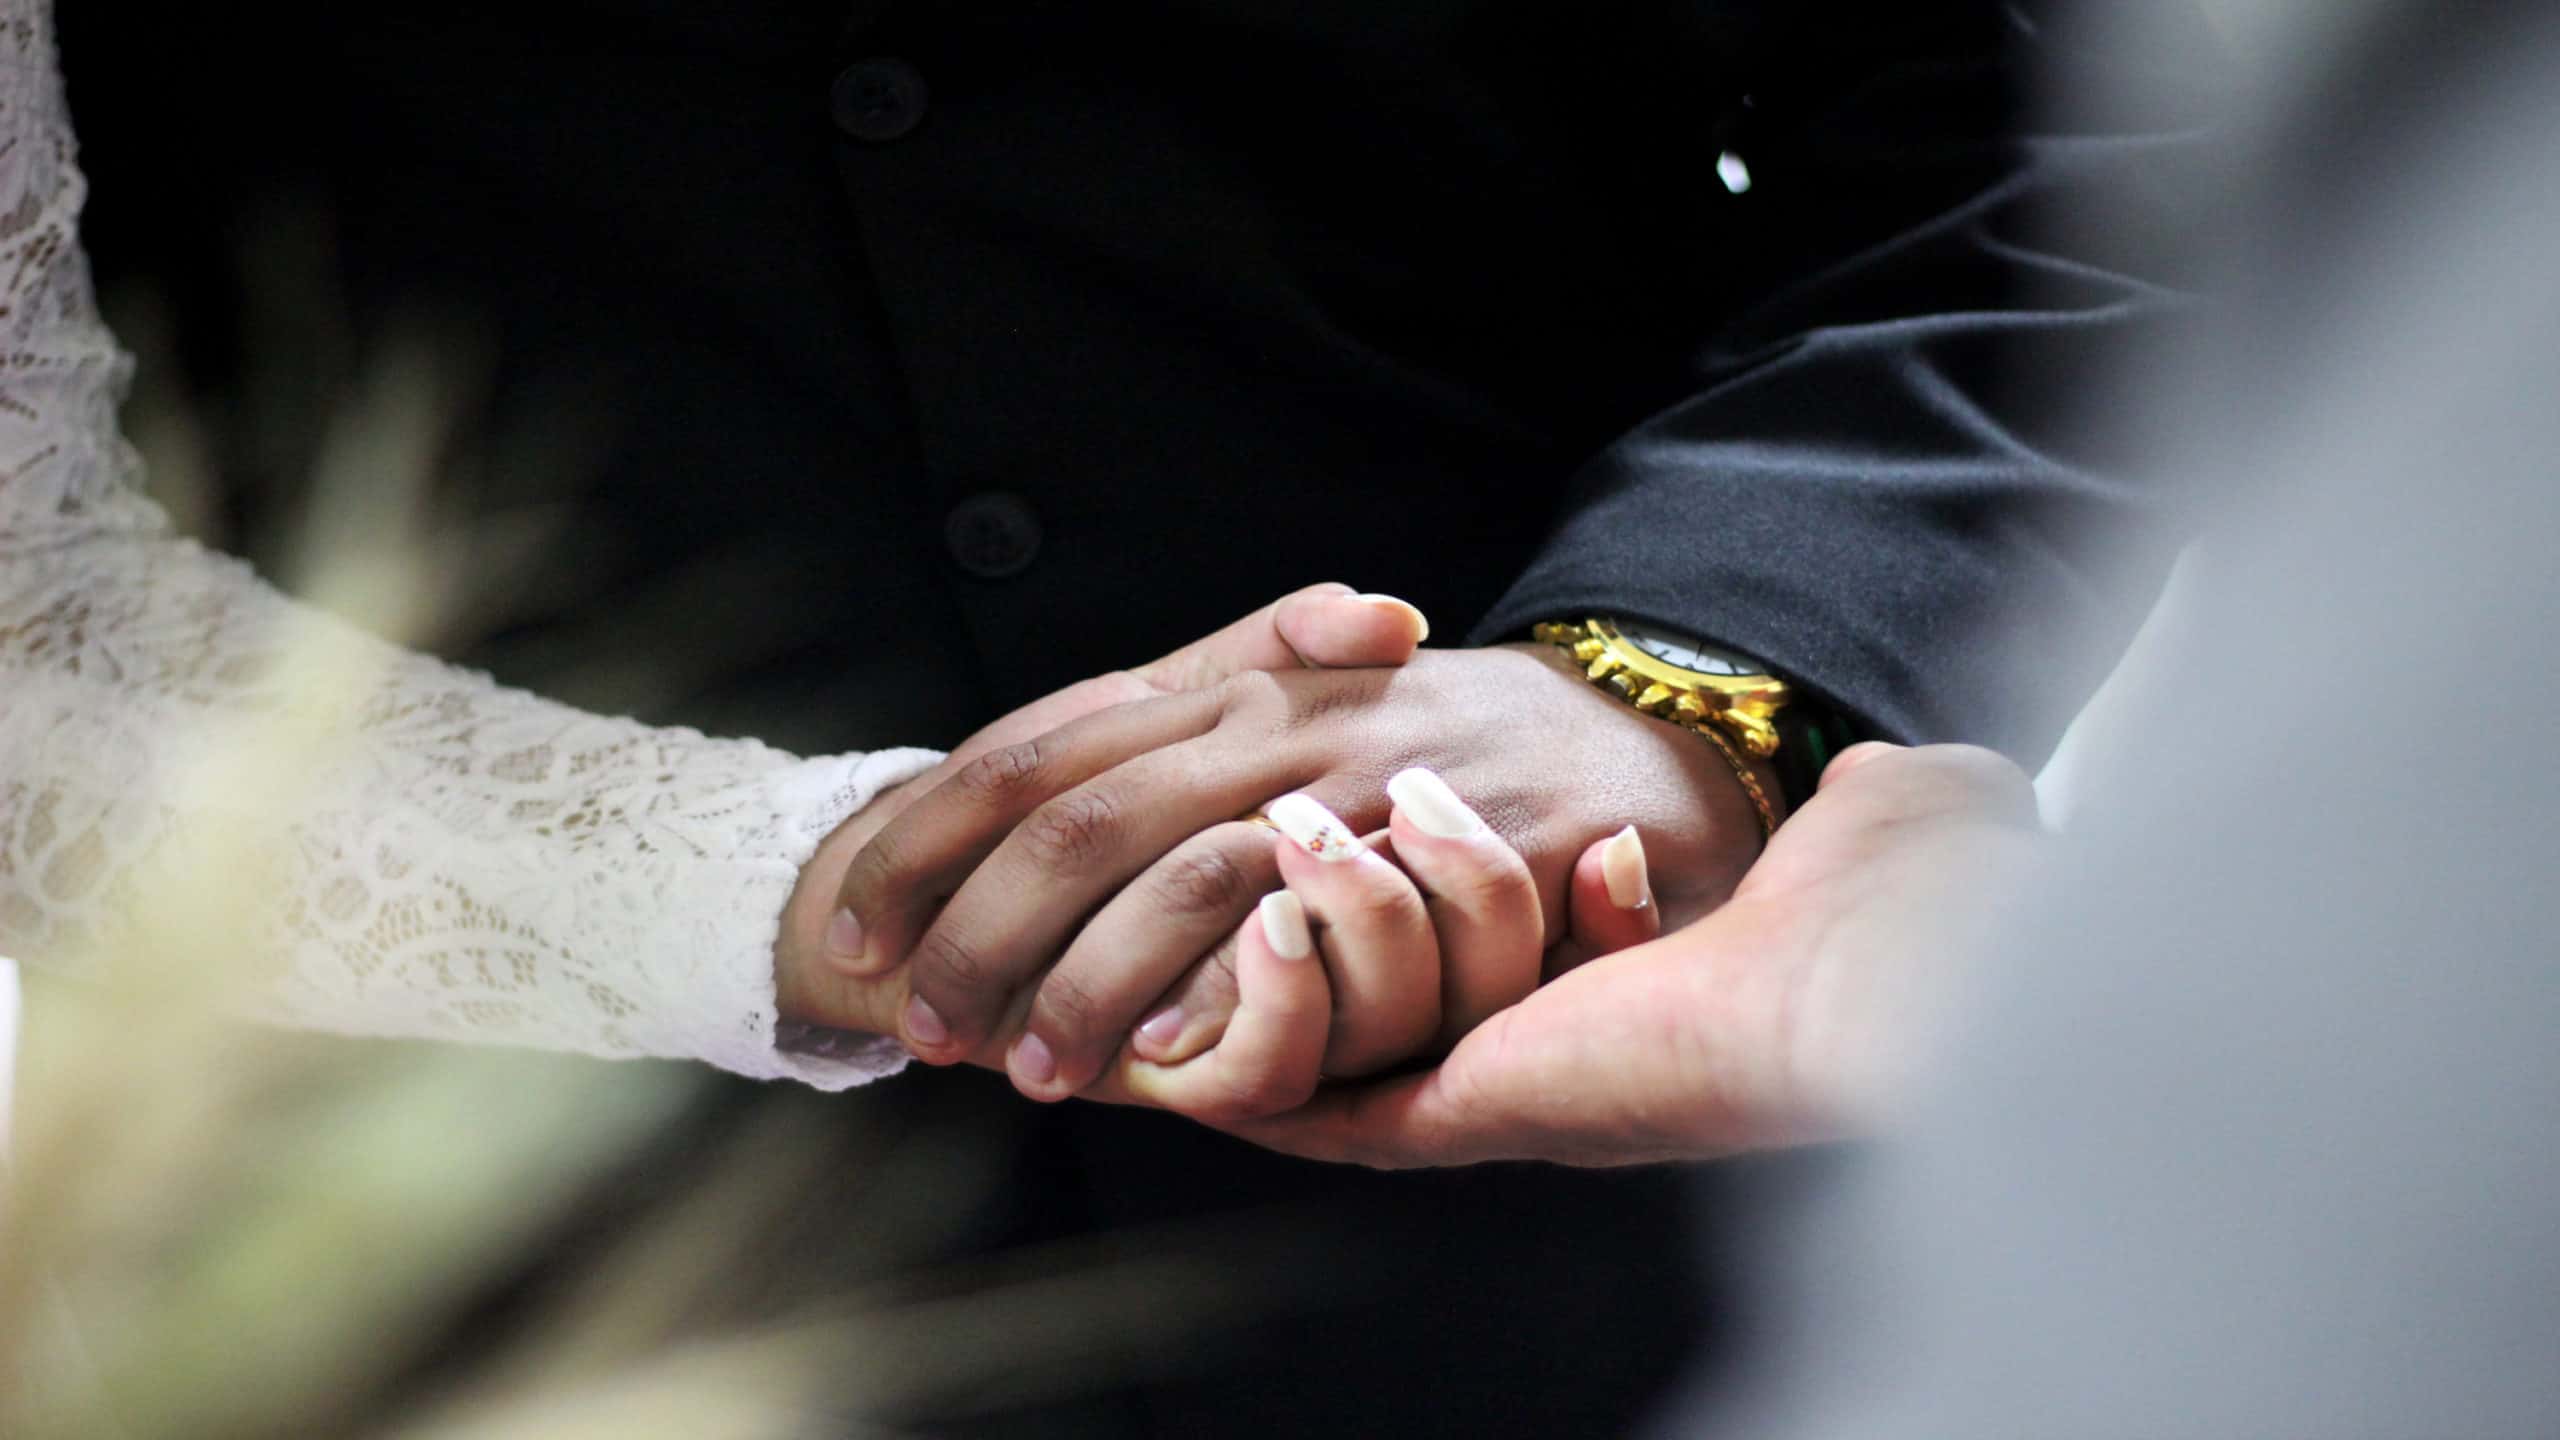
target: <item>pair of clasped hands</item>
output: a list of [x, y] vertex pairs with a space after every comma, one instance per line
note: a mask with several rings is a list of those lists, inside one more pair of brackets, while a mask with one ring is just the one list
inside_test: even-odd
[[1993, 756], [1863, 746], [1846, 753], [1764, 854], [1750, 803], [1711, 746], [1599, 693], [1551, 646], [1420, 651], [1427, 623], [1405, 602], [1325, 584], [1300, 591], [1150, 665], [1081, 682], [1005, 717], [838, 828], [803, 871], [777, 941], [777, 1001], [783, 1019], [898, 1037], [923, 1062], [1001, 1067], [1026, 1096], [1156, 1105], [1284, 1151], [1388, 1166], [1534, 1157], [1588, 1165], [1695, 1157], [1819, 1137], [1854, 1125], [1871, 1005], [1843, 1003], [1838, 1027], [1800, 1002], [1838, 992], [1825, 973], [1875, 969], [1836, 940], [1891, 927], [1944, 883], [1928, 858], [1969, 848], [1912, 844], [1935, 827], [1968, 834], [2026, 824], [2025, 780]]

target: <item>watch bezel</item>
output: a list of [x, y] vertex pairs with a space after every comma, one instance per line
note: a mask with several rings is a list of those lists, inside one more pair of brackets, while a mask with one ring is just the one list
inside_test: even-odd
[[1601, 640], [1622, 666], [1651, 682], [1696, 691], [1710, 691], [1725, 701], [1723, 707], [1767, 718], [1785, 705], [1787, 698], [1787, 683], [1766, 672], [1736, 677], [1689, 669], [1658, 658], [1625, 633], [1623, 622], [1613, 617], [1593, 617], [1585, 626], [1594, 638]]

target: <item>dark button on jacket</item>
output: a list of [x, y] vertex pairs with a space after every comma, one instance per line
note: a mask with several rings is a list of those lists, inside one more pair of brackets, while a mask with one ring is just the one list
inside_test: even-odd
[[899, 139], [915, 129], [925, 115], [928, 93], [923, 77], [912, 65], [898, 59], [876, 58], [855, 63], [838, 74], [831, 88], [832, 109], [837, 126], [855, 139], [876, 143]]
[[[1327, 577], [1410, 597], [1446, 636], [1489, 641], [1553, 616], [1625, 612], [1754, 653], [1894, 738], [1982, 740], [2034, 759], [2057, 728], [2018, 673], [2063, 692], [2108, 662], [2094, 545], [2154, 509], [2061, 423], [2117, 338], [2167, 312], [2152, 225], [2114, 205], [2082, 254], [2039, 254], [2034, 206], [2103, 196], [2127, 170], [2171, 164], [2187, 114], [2127, 118], [2126, 134], [2022, 145], [2038, 43], [2003, 2], [1897, 6], [1877, 0], [1599, 8], [1440, 0], [1393, 5], [969, 3], [842, 6], [791, 0], [531, 0], [505, 7], [277, 0], [217, 23], [173, 0], [136, 0], [151, 26], [90, 31], [64, 6], [74, 103], [98, 170], [92, 234], [185, 249], [183, 273], [269, 237], [204, 227], [325, 195], [360, 317], [455, 311], [477, 317], [498, 361], [494, 423], [536, 432], [573, 416], [580, 520], [554, 557], [584, 600], [525, 614], [470, 658], [536, 684], [544, 658], [612, 650], [621, 618], [687, 599], [702, 638], [671, 691], [624, 705], [824, 748], [956, 740], [970, 720], [1195, 636], [1291, 587]], [[976, 491], [1012, 492], [1038, 511], [1040, 561], [1004, 586], [968, 585], [943, 533], [953, 508]], [[887, 617], [934, 614], [949, 661], [879, 660], [844, 639]], [[809, 587], [790, 608], [685, 590], [703, 573], [788, 575]], [[1735, 196], [1715, 176], [1722, 151], [1750, 154], [1755, 185]], [[166, 207], [117, 230], [117, 205]]]
[[978, 579], [1001, 579], [1020, 574], [1031, 565], [1041, 546], [1042, 530], [1030, 505], [1017, 494], [1000, 493], [969, 497], [953, 509], [946, 524], [946, 542], [957, 565]]

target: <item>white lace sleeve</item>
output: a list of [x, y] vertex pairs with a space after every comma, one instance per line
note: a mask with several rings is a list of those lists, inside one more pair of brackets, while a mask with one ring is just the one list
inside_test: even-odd
[[[77, 169], [46, 0], [0, 0], [0, 950], [42, 967], [113, 952], [147, 934], [135, 907], [182, 858], [213, 837], [263, 856], [272, 885], [255, 905], [256, 942], [277, 973], [257, 1004], [288, 1022], [351, 1032], [521, 1044], [602, 1055], [692, 1057], [744, 1074], [843, 1087], [897, 1068], [892, 1041], [839, 1044], [825, 1055], [778, 1050], [771, 947], [798, 868], [840, 819], [935, 758], [922, 750], [802, 760], [764, 746], [581, 713], [386, 644], [280, 596], [237, 562], [169, 535], [114, 427], [128, 363], [98, 320], [75, 227], [86, 184]], [[246, 741], [290, 741], [289, 764], [262, 776]]]

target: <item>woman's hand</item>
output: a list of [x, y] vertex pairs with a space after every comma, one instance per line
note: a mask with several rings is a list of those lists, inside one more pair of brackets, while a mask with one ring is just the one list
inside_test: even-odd
[[[1084, 1092], [1093, 1098], [1145, 1102], [1225, 1126], [1293, 1110], [1315, 1094], [1320, 1078], [1364, 1074], [1418, 1053], [1443, 1051], [1488, 1017], [1518, 1002], [1540, 982], [1546, 925], [1527, 862], [1430, 771], [1410, 768], [1391, 779], [1389, 828], [1363, 841], [1311, 797], [1294, 793], [1270, 804], [1276, 863], [1287, 888], [1267, 895], [1236, 937], [1239, 1006], [1231, 1018], [1158, 1011]], [[1638, 842], [1630, 829], [1592, 847], [1575, 870], [1576, 943], [1598, 954], [1650, 938], [1658, 924]], [[1036, 1035], [1025, 1032], [1010, 1047], [1007, 1064], [1019, 1089], [1035, 1098], [1054, 1099], [1076, 1092]]]
[[[1432, 1071], [1328, 1090], [1292, 1113], [1228, 1126], [1243, 1137], [1292, 1153], [1391, 1168], [1533, 1158], [1590, 1166], [1688, 1159], [1836, 1136], [1865, 1128], [1895, 1088], [1943, 985], [1942, 963], [1966, 952], [2027, 864], [2036, 837], [2033, 790], [2017, 767], [1990, 752], [1951, 745], [1912, 750], [1872, 743], [1846, 750], [1826, 772], [1820, 793], [1785, 825], [1727, 906], [1679, 931], [1567, 973], [1472, 1032]], [[1600, 925], [1602, 942], [1637, 931], [1636, 918], [1607, 903], [1606, 844], [1583, 856], [1573, 887], [1576, 926]]]

